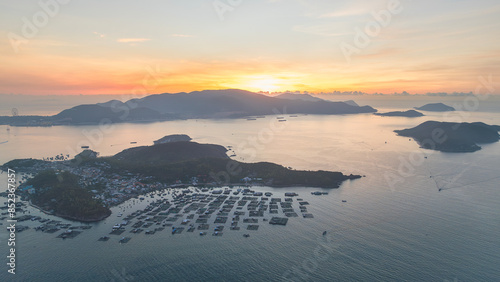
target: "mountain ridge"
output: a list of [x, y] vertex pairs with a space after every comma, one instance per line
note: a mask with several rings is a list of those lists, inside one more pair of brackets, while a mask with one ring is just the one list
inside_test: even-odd
[[115, 99], [103, 103], [80, 105], [62, 111], [55, 115], [51, 116], [28, 118], [22, 116], [16, 117], [0, 117], [0, 124], [6, 124], [16, 126], [39, 126], [64, 125], [95, 124], [104, 121], [113, 123], [124, 122], [151, 122], [168, 120], [187, 119], [232, 118], [241, 118], [259, 115], [294, 114], [309, 114], [328, 115], [370, 113], [378, 111], [370, 106], [358, 106], [354, 104], [342, 102], [333, 102], [324, 100], [318, 101], [310, 101], [283, 99], [268, 96], [248, 91], [236, 89], [226, 89], [224, 90], [212, 90], [196, 91], [188, 93], [184, 92], [172, 94], [166, 93], [149, 95], [141, 98], [136, 98], [123, 102]]

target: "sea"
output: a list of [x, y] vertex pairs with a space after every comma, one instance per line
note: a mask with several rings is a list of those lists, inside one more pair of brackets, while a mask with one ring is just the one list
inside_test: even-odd
[[[106, 126], [0, 127], [0, 164], [18, 158], [45, 158], [61, 154], [73, 156], [85, 145], [105, 156], [112, 155], [130, 147], [152, 145], [153, 141], [170, 134], [188, 134], [195, 142], [217, 144], [232, 148], [233, 159], [245, 162], [267, 161], [302, 170], [325, 170], [362, 175], [361, 179], [345, 181], [338, 189], [251, 187], [255, 191], [272, 192], [274, 197], [284, 197], [284, 192], [294, 192], [310, 204], [307, 209], [315, 218], [290, 218], [286, 226], [273, 226], [261, 221], [258, 231], [224, 231], [223, 236], [199, 236], [197, 232], [172, 235], [168, 230], [151, 235], [123, 233], [132, 238], [126, 245], [118, 243], [120, 236], [111, 235], [109, 242], [97, 242], [98, 237], [108, 235], [113, 225], [122, 222], [119, 212], [126, 215], [145, 206], [161, 196], [146, 197], [144, 201], [130, 200], [112, 209], [112, 215], [74, 238], [64, 240], [33, 229], [39, 222], [18, 223], [32, 228], [16, 234], [16, 275], [8, 273], [7, 221], [3, 221], [0, 236], [1, 261], [0, 281], [454, 281], [500, 281], [500, 170], [500, 143], [484, 144], [481, 150], [473, 153], [445, 153], [422, 149], [411, 139], [395, 135], [394, 130], [413, 127], [427, 120], [477, 122], [500, 125], [500, 103], [498, 99], [482, 100], [463, 97], [391, 97], [387, 98], [345, 97], [362, 105], [372, 105], [380, 111], [404, 110], [430, 102], [442, 102], [469, 110], [450, 113], [425, 112], [426, 116], [417, 118], [383, 117], [367, 114], [345, 115], [290, 115], [283, 109], [277, 109], [281, 114], [251, 120], [243, 119], [184, 120], [149, 123], [125, 123]], [[36, 102], [25, 101], [23, 114], [50, 114], [64, 109], [56, 102], [37, 110]], [[41, 212], [29, 206], [29, 214], [79, 225]], [[0, 175], [1, 191], [6, 189], [7, 177], [5, 172]], [[313, 196], [311, 191], [326, 191], [329, 195]], [[277, 116], [287, 120], [277, 123]]]

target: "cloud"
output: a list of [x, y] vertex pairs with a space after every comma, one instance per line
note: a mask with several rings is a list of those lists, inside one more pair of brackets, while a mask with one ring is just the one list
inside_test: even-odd
[[116, 42], [125, 43], [131, 43], [144, 42], [149, 41], [152, 39], [146, 38], [121, 38], [116, 40], [118, 41]]
[[106, 34], [103, 34], [98, 32], [94, 32], [92, 33], [100, 37], [101, 38], [107, 37], [106, 36]]

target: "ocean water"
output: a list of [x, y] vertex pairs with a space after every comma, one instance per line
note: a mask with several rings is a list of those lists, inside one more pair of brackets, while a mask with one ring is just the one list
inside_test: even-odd
[[[491, 124], [500, 124], [500, 113], [489, 111], [456, 113], [451, 117], [436, 112], [420, 118], [380, 117], [368, 114], [337, 116], [301, 115], [293, 118], [285, 114], [287, 121], [278, 123], [275, 116], [254, 120], [198, 120], [174, 121], [144, 124], [117, 124], [106, 130], [93, 126], [64, 126], [41, 128], [12, 127], [0, 126], [0, 143], [0, 163], [16, 158], [55, 156], [60, 153], [74, 155], [84, 144], [106, 156], [133, 146], [148, 145], [167, 134], [188, 134], [197, 142], [233, 146], [238, 161], [270, 161], [297, 169], [341, 171], [366, 176], [360, 179], [344, 182], [339, 189], [328, 190], [328, 195], [314, 196], [309, 193], [319, 189], [304, 187], [284, 188], [254, 187], [256, 191], [269, 191], [280, 197], [285, 192], [296, 192], [309, 203], [308, 211], [314, 215], [313, 219], [291, 218], [286, 226], [273, 226], [260, 222], [259, 231], [225, 231], [222, 237], [200, 236], [195, 232], [172, 235], [166, 230], [152, 235], [123, 233], [133, 239], [126, 244], [118, 244], [119, 235], [106, 242], [97, 242], [98, 238], [107, 234], [113, 225], [122, 221], [117, 215], [121, 211], [127, 214], [146, 205], [150, 198], [139, 204], [128, 202], [114, 208], [111, 216], [73, 239], [62, 240], [55, 238], [58, 233], [48, 234], [28, 230], [17, 234], [17, 275], [7, 274], [6, 264], [0, 272], [0, 281], [295, 281], [499, 281], [500, 247], [500, 206], [499, 175], [500, 143], [484, 145], [481, 151], [464, 154], [443, 153], [419, 149], [417, 144], [407, 138], [396, 136], [393, 130], [412, 127], [426, 120], [447, 120], [460, 117], [461, 121], [481, 121]], [[3, 227], [0, 236], [0, 249], [6, 250], [7, 231]], [[0, 177], [1, 183], [7, 183], [4, 172]], [[20, 224], [36, 226], [40, 223], [24, 222]], [[243, 238], [242, 233], [251, 233], [251, 238]], [[29, 207], [31, 214], [41, 213]], [[398, 105], [383, 110], [400, 109]]]

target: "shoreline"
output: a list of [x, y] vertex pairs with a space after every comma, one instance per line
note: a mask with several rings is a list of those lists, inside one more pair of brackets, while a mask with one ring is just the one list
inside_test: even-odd
[[110, 216], [112, 214], [111, 210], [108, 215], [103, 215], [97, 218], [91, 219], [85, 219], [77, 217], [59, 214], [57, 213], [51, 213], [36, 205], [30, 200], [28, 200], [29, 205], [35, 208], [43, 213], [47, 215], [50, 215], [73, 221], [89, 223], [94, 222], [98, 222], [103, 220]]

